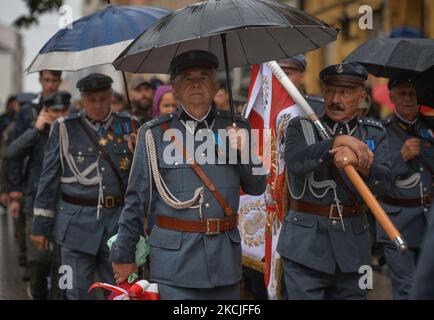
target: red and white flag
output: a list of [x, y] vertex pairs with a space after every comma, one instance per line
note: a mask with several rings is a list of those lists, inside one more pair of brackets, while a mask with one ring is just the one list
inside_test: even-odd
[[289, 120], [301, 114], [299, 108], [280, 83], [273, 75], [268, 65], [265, 63], [260, 65], [253, 65], [251, 81], [249, 89], [249, 98], [245, 116], [249, 121], [252, 129], [259, 129], [258, 153], [269, 170], [266, 191], [260, 196], [241, 195], [239, 213], [239, 227], [242, 238], [243, 258], [243, 263], [248, 266], [264, 273], [264, 277], [269, 299], [277, 299], [279, 295], [280, 281], [282, 271], [280, 257], [276, 250], [277, 243], [284, 215], [283, 208], [283, 194], [285, 183], [284, 145], [285, 131]]

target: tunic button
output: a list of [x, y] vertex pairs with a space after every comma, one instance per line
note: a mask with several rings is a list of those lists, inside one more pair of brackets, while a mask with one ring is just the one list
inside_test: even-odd
[[106, 186], [102, 186], [102, 189], [105, 190], [106, 188]]
[[376, 186], [380, 185], [379, 184], [379, 181], [375, 181], [374, 184]]
[[319, 163], [321, 163], [321, 164], [325, 161], [322, 159], [323, 158], [319, 159]]
[[337, 225], [337, 221], [335, 220], [333, 220], [332, 223], [333, 226], [336, 226]]
[[424, 171], [424, 170], [421, 166], [420, 168], [420, 172]]
[[298, 220], [298, 218], [297, 217], [293, 217], [293, 221], [297, 222]]
[[178, 166], [178, 162], [175, 162], [174, 165], [177, 166]]
[[426, 213], [429, 211], [427, 210], [429, 209], [425, 208], [422, 210]]
[[206, 203], [205, 206], [206, 208], [210, 208], [211, 207], [210, 203]]
[[105, 171], [105, 168], [103, 167], [102, 166], [101, 171]]

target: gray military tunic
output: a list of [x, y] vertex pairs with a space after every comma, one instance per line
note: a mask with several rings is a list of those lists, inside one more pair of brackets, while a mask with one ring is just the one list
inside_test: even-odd
[[[127, 145], [128, 136], [131, 131], [131, 118], [112, 114], [101, 124], [93, 124], [86, 120], [84, 114], [79, 113], [60, 119], [53, 124], [44, 157], [43, 167], [34, 206], [33, 235], [41, 235], [49, 237], [53, 232], [55, 238], [61, 247], [63, 264], [70, 264], [74, 272], [74, 289], [67, 291], [68, 298], [79, 299], [85, 299], [94, 297], [87, 294], [87, 290], [94, 279], [94, 272], [97, 267], [102, 281], [113, 283], [112, 273], [108, 257], [109, 252], [106, 241], [116, 233], [118, 220], [122, 209], [118, 204], [111, 208], [112, 203], [108, 197], [122, 197], [122, 191], [115, 175], [107, 161], [100, 155], [98, 150], [80, 126], [80, 120], [98, 137], [98, 127], [104, 127], [105, 134], [100, 137], [106, 139], [104, 148], [110, 156], [119, 172], [125, 186], [128, 179], [132, 157]], [[64, 194], [76, 198], [99, 199], [106, 204], [99, 209], [95, 206], [73, 204], [62, 199]], [[63, 136], [60, 140], [63, 125], [69, 138], [69, 146]], [[73, 164], [68, 163], [64, 151], [66, 151]], [[57, 201], [56, 195], [59, 191], [61, 200]], [[79, 172], [80, 178], [73, 174]]]
[[[392, 198], [392, 201], [384, 198], [381, 204], [408, 244], [409, 250], [404, 253], [398, 253], [382, 229], [377, 227], [377, 239], [383, 246], [388, 267], [388, 272], [392, 282], [394, 299], [405, 299], [409, 298], [414, 275], [422, 242], [427, 226], [428, 212], [430, 204], [428, 199], [432, 197], [433, 191], [434, 155], [434, 138], [432, 134], [433, 125], [429, 123], [429, 119], [422, 116], [412, 124], [401, 120], [396, 114], [385, 122], [390, 148], [392, 163], [392, 183], [391, 188], [385, 196]], [[401, 154], [401, 150], [405, 140], [417, 137], [422, 139], [420, 156], [405, 162]], [[425, 199], [424, 203], [414, 206], [406, 206], [394, 203], [394, 198], [405, 202], [405, 199]]]
[[[181, 107], [174, 114], [162, 116], [144, 124], [140, 129], [128, 187], [126, 194], [126, 204], [119, 222], [119, 236], [111, 251], [111, 260], [118, 263], [134, 263], [135, 245], [139, 238], [140, 233], [153, 193], [157, 193], [155, 198], [155, 214], [173, 218], [196, 221], [200, 221], [200, 212], [198, 208], [176, 209], [168, 205], [161, 195], [156, 191], [151, 179], [148, 163], [147, 145], [144, 134], [150, 129], [155, 143], [160, 174], [167, 185], [169, 191], [181, 201], [191, 199], [195, 190], [200, 187], [205, 188], [202, 209], [203, 219], [226, 217], [224, 211], [212, 194], [185, 161], [168, 163], [162, 155], [172, 142], [163, 138], [163, 130], [159, 124], [166, 122], [170, 129], [178, 129], [184, 139], [188, 132], [184, 123], [185, 113]], [[150, 277], [152, 281], [162, 284], [165, 289], [169, 286], [181, 288], [213, 288], [237, 285], [241, 279], [242, 268], [240, 236], [238, 228], [214, 235], [207, 235], [203, 233], [183, 232], [158, 227], [158, 222], [153, 228], [149, 241], [151, 247], [150, 266]], [[249, 160], [249, 164], [203, 164], [202, 169], [213, 182], [235, 214], [239, 205], [240, 187], [248, 194], [258, 195], [263, 193], [266, 185], [265, 175], [252, 175], [252, 168], [262, 166], [252, 164]], [[219, 129], [224, 129], [231, 124], [229, 113], [211, 110], [209, 115], [203, 123], [215, 133]], [[215, 148], [197, 153], [201, 142], [195, 142], [194, 147], [197, 156], [207, 156], [207, 152], [215, 152]], [[174, 289], [171, 294], [161, 295], [162, 299], [169, 298], [186, 297], [182, 294], [176, 294]], [[240, 127], [248, 128], [248, 124], [239, 118], [236, 123]], [[199, 289], [193, 298], [201, 298]], [[208, 298], [214, 296], [207, 294]]]
[[[342, 221], [309, 213], [290, 210], [285, 218], [278, 243], [277, 250], [284, 259], [285, 274], [289, 299], [316, 299], [335, 298], [342, 299], [354, 297], [363, 298], [363, 294], [358, 293], [356, 277], [361, 266], [371, 264], [369, 227], [366, 214], [343, 218]], [[344, 206], [355, 206], [354, 199], [359, 204], [364, 202], [343, 172], [341, 177], [347, 184], [352, 195], [351, 198], [336, 177], [332, 169], [333, 157], [329, 152], [332, 148], [335, 139], [321, 140], [315, 131], [315, 143], [308, 146], [303, 133], [301, 120], [308, 126], [312, 127], [307, 120], [298, 117], [289, 122], [285, 142], [285, 162], [289, 178], [289, 187], [293, 196], [304, 202], [321, 205], [336, 205], [336, 196]], [[339, 125], [324, 115], [323, 120], [334, 135], [347, 134], [366, 142], [375, 154], [375, 159], [370, 171], [370, 177], [364, 180], [375, 196], [386, 192], [390, 182], [390, 163], [388, 155], [388, 145], [383, 126], [378, 121], [367, 119], [355, 119]], [[333, 187], [316, 185], [307, 180], [305, 185], [306, 178], [311, 172], [315, 182], [335, 181], [336, 195]], [[337, 291], [327, 296], [327, 288], [338, 287], [338, 281], [345, 282], [347, 293]], [[348, 278], [347, 274], [354, 274]], [[338, 214], [335, 209], [334, 216]], [[342, 224], [346, 227], [344, 232]]]

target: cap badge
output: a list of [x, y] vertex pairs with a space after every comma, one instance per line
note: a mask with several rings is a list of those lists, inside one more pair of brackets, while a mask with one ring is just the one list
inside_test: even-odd
[[339, 64], [341, 65], [337, 65], [336, 68], [336, 72], [339, 74], [343, 73], [344, 70], [343, 65]]

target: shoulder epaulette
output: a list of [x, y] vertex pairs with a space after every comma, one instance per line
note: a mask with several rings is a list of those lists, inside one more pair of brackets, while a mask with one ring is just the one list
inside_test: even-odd
[[[219, 117], [227, 119], [231, 119], [231, 112], [229, 111], [225, 111], [219, 110], [215, 113], [217, 118], [218, 117]], [[243, 122], [248, 124], [249, 123], [248, 120], [241, 116], [240, 114], [236, 113], [235, 114], [235, 120], [239, 122]]]
[[148, 121], [143, 124], [142, 127], [146, 129], [152, 128], [157, 126], [161, 124], [162, 123], [167, 122], [173, 119], [174, 115], [175, 114], [168, 114], [166, 115], [162, 115], [158, 117]]
[[305, 97], [308, 101], [309, 100], [316, 102], [324, 103], [324, 98], [319, 96], [307, 96]]
[[71, 114], [67, 115], [69, 116], [60, 117], [58, 121], [61, 122], [66, 122], [71, 120], [76, 119], [81, 117], [81, 113], [73, 113]]
[[367, 118], [363, 118], [358, 120], [359, 124], [364, 125], [376, 127], [382, 129], [384, 128], [383, 123], [381, 121], [373, 119]]

